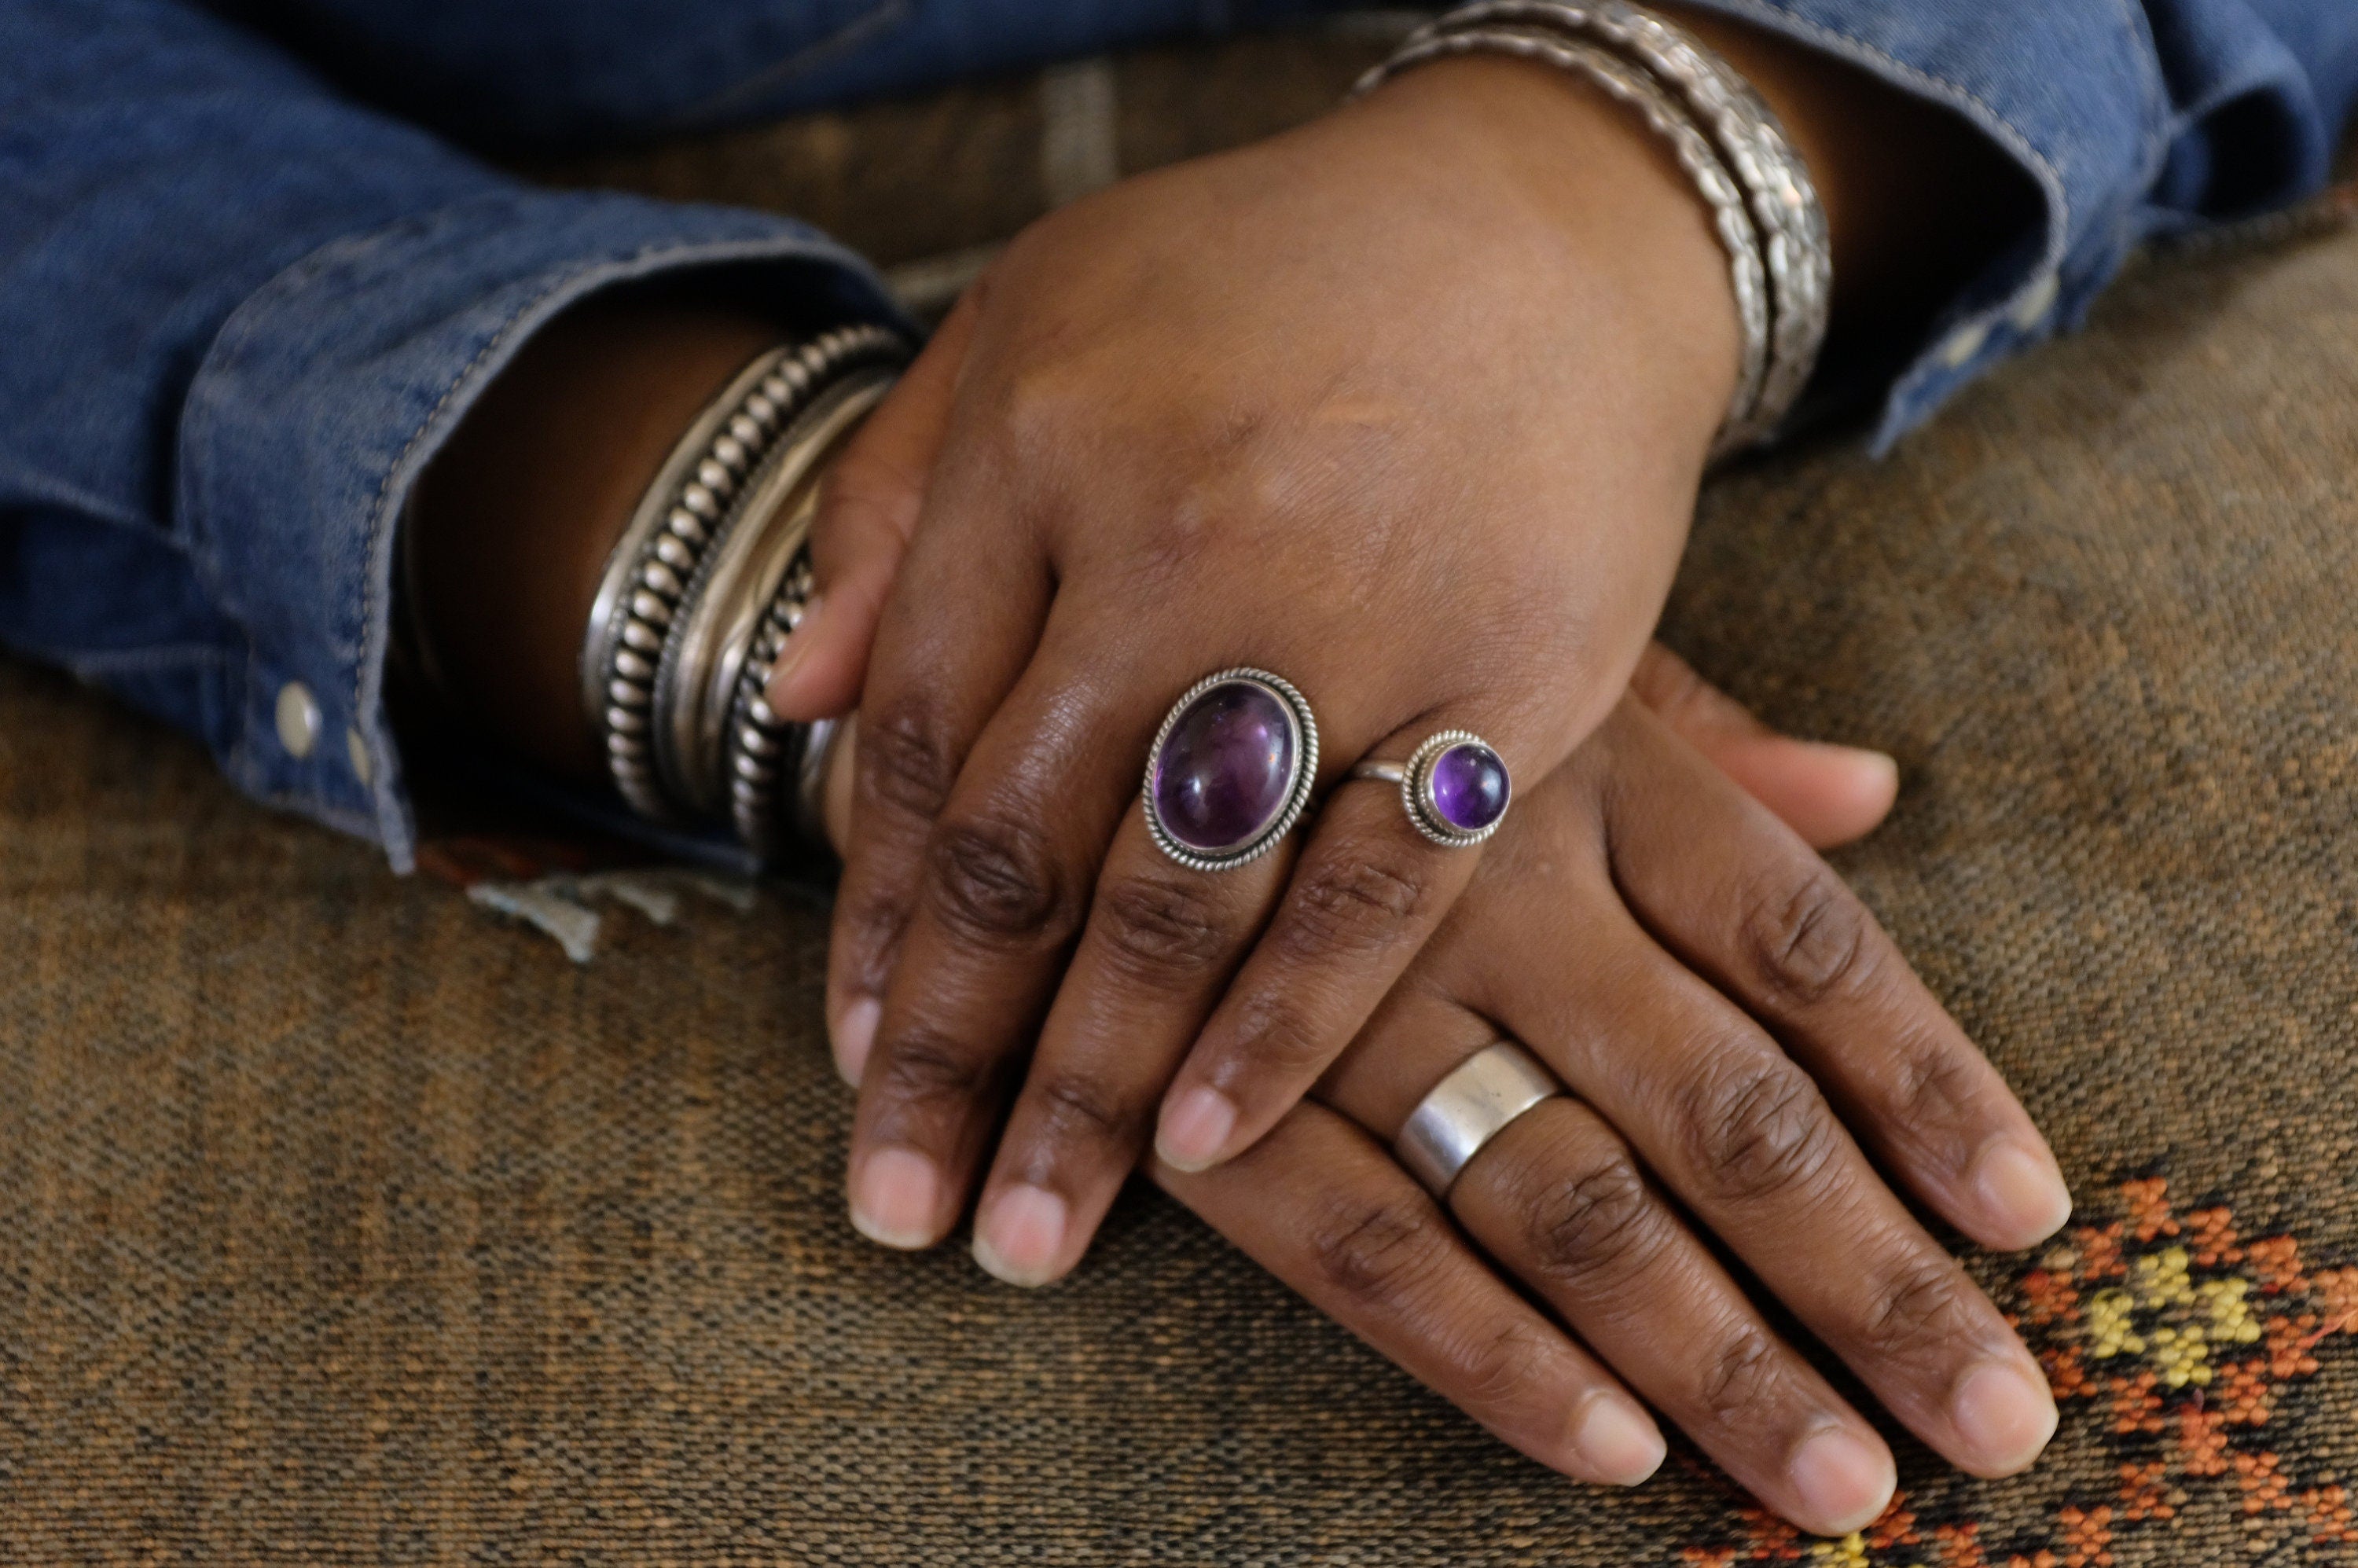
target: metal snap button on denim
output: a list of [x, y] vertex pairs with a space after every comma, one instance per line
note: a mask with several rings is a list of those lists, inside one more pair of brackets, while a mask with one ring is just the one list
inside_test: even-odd
[[322, 721], [320, 708], [311, 691], [300, 682], [289, 682], [281, 688], [276, 703], [276, 730], [282, 746], [289, 755], [300, 760], [308, 756], [316, 745]]

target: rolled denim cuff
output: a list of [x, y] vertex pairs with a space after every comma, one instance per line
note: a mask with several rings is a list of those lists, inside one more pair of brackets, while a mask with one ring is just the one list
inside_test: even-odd
[[245, 646], [217, 665], [213, 730], [223, 771], [251, 795], [381, 843], [397, 871], [414, 865], [416, 828], [384, 702], [396, 523], [419, 476], [477, 398], [535, 331], [568, 306], [610, 285], [693, 268], [774, 268], [779, 298], [802, 318], [898, 320], [883, 284], [856, 254], [794, 222], [742, 211], [659, 203], [622, 195], [514, 190], [477, 198], [322, 246], [248, 297], [214, 340], [191, 387], [179, 431], [177, 511], [185, 523], [193, 568]]
[[1697, 0], [1693, 2], [1852, 63], [1902, 92], [1952, 111], [2024, 173], [2041, 195], [2041, 218], [2026, 232], [1992, 236], [1993, 263], [1943, 305], [1883, 396], [1874, 438], [1879, 450], [1924, 420], [1963, 384], [2008, 354], [2079, 322], [2132, 251], [2149, 237], [2282, 205], [2322, 186], [2331, 168], [2328, 122], [2309, 76], [2278, 35], [2206, 0], [2145, 6], [2111, 0], [1976, 0], [1976, 4], [1892, 5], [1881, 0]]

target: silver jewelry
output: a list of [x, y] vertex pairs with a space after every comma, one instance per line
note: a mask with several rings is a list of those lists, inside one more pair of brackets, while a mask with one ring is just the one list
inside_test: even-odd
[[813, 582], [806, 545], [816, 518], [824, 465], [889, 390], [896, 372], [884, 364], [846, 369], [812, 394], [742, 489], [741, 522], [735, 517], [708, 553], [681, 607], [657, 674], [654, 735], [659, 774], [670, 797], [698, 816], [729, 819], [750, 847], [765, 855], [778, 849], [776, 783], [803, 744], [799, 729], [778, 720], [761, 698], [776, 658], [807, 605]]
[[1477, 1052], [1440, 1080], [1412, 1112], [1394, 1141], [1396, 1158], [1438, 1198], [1444, 1200], [1459, 1174], [1478, 1152], [1515, 1119], [1543, 1101], [1567, 1093], [1561, 1082], [1522, 1046], [1503, 1039]]
[[1302, 818], [1314, 785], [1319, 754], [1318, 730], [1309, 703], [1293, 685], [1266, 671], [1239, 666], [1205, 676], [1174, 701], [1150, 749], [1142, 791], [1148, 831], [1160, 849], [1183, 865], [1203, 871], [1234, 869], [1264, 855]]
[[1469, 731], [1452, 730], [1430, 736], [1404, 763], [1366, 759], [1354, 765], [1348, 777], [1397, 785], [1411, 823], [1428, 839], [1448, 848], [1478, 846], [1497, 830], [1511, 800], [1511, 782], [1504, 762], [1488, 744]]
[[[584, 710], [606, 753], [616, 787], [640, 814], [668, 823], [725, 816], [763, 854], [777, 848], [775, 783], [782, 771], [798, 775], [809, 734], [751, 706], [810, 596], [806, 542], [824, 463], [888, 387], [909, 351], [897, 332], [865, 324], [827, 331], [804, 344], [764, 352], [736, 376], [675, 446], [608, 558], [586, 632], [580, 663]], [[784, 630], [765, 643], [765, 630], [782, 622]]]

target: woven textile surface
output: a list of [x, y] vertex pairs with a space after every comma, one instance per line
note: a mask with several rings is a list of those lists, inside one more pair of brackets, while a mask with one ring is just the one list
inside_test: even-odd
[[[844, 1221], [838, 1184], [850, 1106], [820, 1041], [824, 911], [784, 889], [747, 914], [699, 903], [669, 929], [620, 917], [590, 965], [351, 844], [241, 801], [192, 746], [37, 670], [0, 662], [0, 1562], [1708, 1565], [1790, 1563], [1928, 1568], [2358, 1564], [2358, 232], [2253, 254], [2147, 265], [2113, 291], [2090, 330], [2007, 367], [1882, 461], [1827, 443], [1714, 484], [1666, 630], [1671, 642], [1782, 726], [1891, 749], [1908, 781], [1892, 823], [1838, 860], [2051, 1132], [2082, 1206], [2071, 1230], [2037, 1256], [1970, 1258], [2047, 1360], [2064, 1413], [2052, 1454], [2024, 1478], [1969, 1483], [1902, 1440], [1902, 1501], [1848, 1542], [1796, 1541], [1682, 1454], [1634, 1494], [1585, 1490], [1510, 1454], [1153, 1194], [1133, 1193], [1076, 1279], [1036, 1295], [994, 1286], [955, 1248], [913, 1259], [864, 1245]], [[1336, 34], [1136, 59], [611, 159], [569, 175], [797, 208], [904, 262], [993, 240], [1105, 159], [1137, 168], [1314, 110], [1379, 44]]]

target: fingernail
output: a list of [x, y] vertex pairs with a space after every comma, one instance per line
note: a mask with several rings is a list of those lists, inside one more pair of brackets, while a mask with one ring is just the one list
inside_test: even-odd
[[1972, 1369], [1958, 1382], [1952, 1404], [1952, 1422], [1970, 1454], [1968, 1467], [1986, 1476], [2012, 1475], [2031, 1465], [2057, 1429], [2058, 1411], [2046, 1382], [2019, 1363], [2009, 1360], [1985, 1363]]
[[845, 1009], [832, 1032], [833, 1055], [839, 1073], [850, 1087], [859, 1088], [874, 1039], [881, 1014], [881, 1002], [874, 998], [860, 998]]
[[2069, 1218], [2071, 1207], [2071, 1195], [2051, 1162], [2011, 1141], [1995, 1144], [1980, 1157], [1973, 1175], [1976, 1193], [2003, 1245], [2017, 1249], [2028, 1247], [2056, 1233]]
[[1238, 1121], [1236, 1108], [1227, 1098], [1215, 1090], [1201, 1087], [1189, 1090], [1166, 1107], [1159, 1121], [1155, 1152], [1165, 1162], [1184, 1172], [1195, 1173], [1208, 1168], [1218, 1160]]
[[787, 641], [781, 658], [773, 666], [763, 696], [773, 700], [782, 692], [798, 667], [806, 658], [814, 643], [810, 632], [823, 602], [822, 595], [813, 594], [806, 602], [803, 613]]
[[885, 1246], [906, 1249], [929, 1248], [936, 1238], [939, 1178], [933, 1162], [914, 1151], [890, 1147], [873, 1151], [861, 1162], [851, 1187], [850, 1206], [852, 1223], [862, 1235]]
[[985, 1271], [1006, 1283], [1033, 1289], [1054, 1280], [1065, 1244], [1069, 1207], [1061, 1196], [1027, 1183], [1011, 1188], [999, 1195], [978, 1222], [971, 1252], [976, 1261]]
[[1794, 1454], [1788, 1472], [1808, 1518], [1806, 1527], [1823, 1535], [1842, 1536], [1861, 1529], [1879, 1516], [1889, 1502], [1896, 1487], [1896, 1472], [1889, 1454], [1844, 1428], [1828, 1428], [1808, 1438]]
[[1887, 802], [1896, 797], [1899, 784], [1899, 768], [1896, 758], [1878, 751], [1828, 742], [1812, 741], [1802, 743], [1823, 759], [1838, 763], [1849, 773], [1859, 799]]
[[1591, 1397], [1574, 1440], [1575, 1448], [1599, 1479], [1607, 1484], [1635, 1487], [1657, 1472], [1666, 1454], [1666, 1443], [1652, 1421], [1618, 1396], [1607, 1393]]

